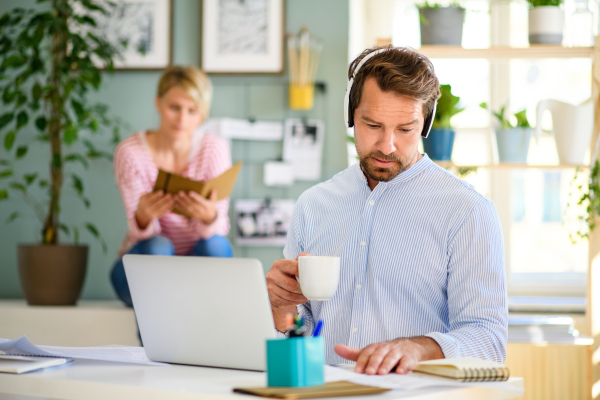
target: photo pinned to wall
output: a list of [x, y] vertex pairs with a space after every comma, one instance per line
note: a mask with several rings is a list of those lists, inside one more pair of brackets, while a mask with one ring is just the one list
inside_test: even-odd
[[295, 204], [295, 200], [281, 199], [272, 200], [268, 198], [261, 200], [246, 199], [242, 200], [236, 200], [234, 204], [234, 213], [235, 227], [234, 240], [236, 245], [245, 246], [285, 246], [287, 234], [290, 224]]
[[324, 125], [323, 121], [317, 120], [289, 119], [285, 121], [284, 136], [284, 141], [283, 160], [292, 164], [294, 176], [295, 180], [309, 181], [320, 180], [321, 178], [322, 157], [323, 145]]
[[89, 31], [97, 35], [104, 37], [112, 43], [119, 43], [127, 40], [127, 45], [122, 53], [123, 59], [115, 61], [115, 69], [126, 70], [154, 69], [159, 70], [163, 69], [170, 65], [172, 61], [172, 0], [114, 0], [115, 5], [110, 15], [105, 15], [99, 12], [94, 12], [93, 15], [98, 25]]
[[201, 53], [202, 57], [201, 68], [208, 73], [234, 74], [239, 73], [283, 73], [284, 0], [254, 0], [250, 1], [230, 0], [202, 0], [202, 28]]

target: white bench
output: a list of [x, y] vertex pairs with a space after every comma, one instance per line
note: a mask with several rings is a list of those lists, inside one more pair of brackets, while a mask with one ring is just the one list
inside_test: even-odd
[[125, 307], [120, 301], [79, 301], [76, 306], [28, 306], [24, 300], [0, 300], [0, 338], [13, 339], [25, 335], [35, 344], [61, 346], [92, 346], [115, 345], [140, 346], [133, 309]]

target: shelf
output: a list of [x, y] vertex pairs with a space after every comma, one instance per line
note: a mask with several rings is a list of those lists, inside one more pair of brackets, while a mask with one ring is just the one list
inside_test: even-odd
[[520, 48], [502, 47], [498, 47], [482, 49], [467, 49], [457, 46], [422, 46], [418, 51], [429, 58], [450, 58], [459, 59], [472, 58], [495, 59], [514, 59], [518, 58], [522, 59], [541, 58], [591, 58], [594, 48], [592, 47], [569, 47], [549, 45], [536, 45], [530, 47]]
[[438, 165], [444, 168], [473, 168], [496, 169], [533, 169], [531, 168], [540, 169], [562, 169], [577, 168], [588, 169], [589, 165], [560, 164], [556, 165], [537, 165], [510, 163], [491, 164], [481, 165], [457, 165], [452, 162], [448, 161], [433, 161]]

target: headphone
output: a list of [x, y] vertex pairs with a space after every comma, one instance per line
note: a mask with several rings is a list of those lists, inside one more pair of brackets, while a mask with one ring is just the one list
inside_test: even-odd
[[[354, 71], [352, 76], [349, 80], [344, 99], [344, 114], [345, 126], [349, 128], [354, 126], [353, 115], [353, 110], [350, 109], [350, 95], [355, 77], [360, 69], [368, 60], [377, 55], [391, 49], [387, 48], [382, 48], [368, 54], [359, 62]], [[437, 100], [431, 113], [425, 120], [423, 130], [421, 134], [422, 137], [427, 138], [432, 126], [437, 106]]]

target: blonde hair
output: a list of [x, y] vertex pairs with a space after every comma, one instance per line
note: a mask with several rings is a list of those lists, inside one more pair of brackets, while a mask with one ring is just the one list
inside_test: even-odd
[[213, 90], [211, 82], [209, 78], [204, 72], [197, 68], [190, 66], [169, 66], [163, 73], [159, 81], [157, 95], [158, 97], [162, 97], [172, 88], [176, 86], [184, 90], [194, 101], [201, 112], [204, 120], [208, 118], [212, 100], [212, 96]]

